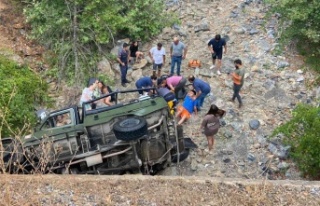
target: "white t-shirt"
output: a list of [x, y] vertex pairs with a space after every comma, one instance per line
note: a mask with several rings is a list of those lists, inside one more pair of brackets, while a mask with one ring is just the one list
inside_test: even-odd
[[162, 47], [159, 51], [157, 47], [158, 46], [154, 47], [150, 50], [150, 52], [155, 62], [155, 64], [163, 64], [163, 57], [165, 54], [165, 49]]
[[92, 100], [93, 91], [88, 88], [84, 88], [82, 92], [82, 94], [80, 100], [80, 104], [82, 104], [82, 103], [87, 101]]

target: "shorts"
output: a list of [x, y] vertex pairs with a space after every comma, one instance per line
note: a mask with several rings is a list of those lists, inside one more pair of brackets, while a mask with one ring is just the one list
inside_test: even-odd
[[205, 136], [213, 136], [218, 133], [219, 127], [218, 128], [208, 129], [210, 128], [205, 128], [204, 132]]
[[185, 116], [186, 118], [186, 120], [190, 118], [191, 116], [191, 115], [188, 110], [186, 110], [183, 106], [179, 106], [177, 110], [179, 112], [181, 112], [180, 115], [181, 118]]
[[221, 52], [215, 53], [212, 54], [212, 58], [215, 59], [220, 59], [221, 61], [222, 57], [222, 50]]
[[156, 69], [160, 70], [161, 70], [161, 69], [163, 65], [162, 63], [160, 64], [155, 64], [154, 62], [153, 66], [153, 70], [158, 70]]
[[175, 94], [172, 92], [170, 92], [163, 97], [167, 103], [168, 102], [171, 101], [175, 99]]

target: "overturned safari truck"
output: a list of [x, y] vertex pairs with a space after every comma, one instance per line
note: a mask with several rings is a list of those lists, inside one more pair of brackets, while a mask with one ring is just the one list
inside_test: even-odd
[[[153, 174], [171, 165], [172, 162], [182, 161], [187, 158], [190, 149], [197, 147], [189, 138], [183, 138], [183, 127], [176, 127], [175, 122], [169, 111], [167, 103], [162, 97], [156, 95], [152, 96], [144, 96], [123, 102], [117, 100], [129, 98], [117, 98], [121, 95], [137, 96], [138, 90], [129, 90], [125, 91], [117, 91], [88, 102], [83, 103], [82, 107], [75, 106], [55, 111], [45, 115], [41, 114], [42, 120], [34, 129], [33, 134], [26, 136], [19, 141], [13, 138], [2, 138], [2, 159], [7, 171], [24, 173], [41, 172], [88, 174], [123, 174], [128, 172], [132, 173]], [[110, 94], [115, 100], [115, 104], [111, 106], [101, 106], [100, 102]]]

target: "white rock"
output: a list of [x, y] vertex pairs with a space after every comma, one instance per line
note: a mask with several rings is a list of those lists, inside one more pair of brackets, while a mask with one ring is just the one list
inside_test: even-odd
[[298, 79], [295, 81], [300, 82], [304, 81], [304, 77], [303, 76], [299, 76], [301, 77], [297, 78]]
[[303, 74], [303, 71], [299, 69], [300, 70], [297, 70], [298, 75], [299, 74]]

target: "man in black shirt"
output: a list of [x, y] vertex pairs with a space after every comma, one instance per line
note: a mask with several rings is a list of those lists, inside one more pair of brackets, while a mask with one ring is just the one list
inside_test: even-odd
[[217, 74], [219, 75], [221, 74], [220, 69], [221, 71], [221, 61], [223, 52], [223, 50], [226, 55], [227, 49], [226, 43], [225, 39], [221, 38], [221, 35], [218, 34], [214, 37], [216, 38], [211, 39], [208, 43], [208, 48], [212, 55], [213, 64], [214, 65], [209, 68], [212, 69], [215, 67], [216, 60], [217, 58]]

